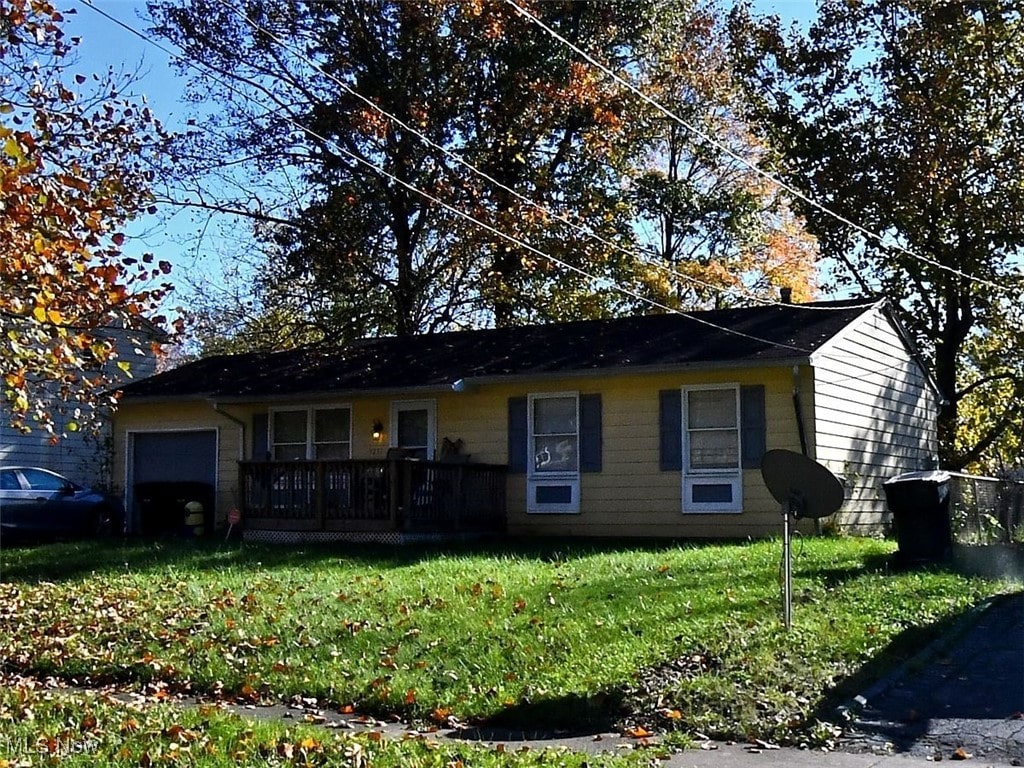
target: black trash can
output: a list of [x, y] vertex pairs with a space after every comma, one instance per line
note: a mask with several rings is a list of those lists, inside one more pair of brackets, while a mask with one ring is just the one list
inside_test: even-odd
[[950, 475], [942, 471], [919, 471], [900, 474], [886, 481], [883, 485], [888, 508], [892, 512], [899, 550], [898, 559], [905, 563], [938, 562], [951, 557], [952, 539], [950, 515]]

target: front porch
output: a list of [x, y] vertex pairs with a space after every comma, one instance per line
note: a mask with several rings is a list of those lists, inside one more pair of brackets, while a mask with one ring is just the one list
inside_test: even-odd
[[477, 534], [505, 532], [506, 465], [459, 463], [396, 458], [383, 460], [245, 461], [239, 463], [242, 488], [241, 510], [246, 534], [252, 531], [350, 535], [409, 534]]

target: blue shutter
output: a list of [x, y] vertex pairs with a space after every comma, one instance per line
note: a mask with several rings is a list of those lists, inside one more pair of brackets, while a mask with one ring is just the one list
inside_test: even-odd
[[601, 394], [585, 394], [580, 396], [580, 472], [600, 472], [602, 468], [602, 417]]
[[267, 412], [254, 414], [252, 424], [252, 433], [251, 438], [252, 452], [251, 456], [254, 461], [262, 461], [270, 458], [270, 448], [268, 443], [269, 421], [269, 416]]
[[681, 429], [682, 413], [681, 389], [664, 390], [659, 393], [659, 425], [660, 447], [660, 470], [665, 471], [682, 471], [682, 433]]
[[761, 385], [741, 386], [740, 393], [742, 466], [746, 469], [759, 469], [766, 449], [766, 430], [765, 387]]
[[508, 399], [508, 469], [509, 473], [524, 474], [527, 470], [528, 436], [527, 432], [528, 424], [527, 397], [514, 397]]

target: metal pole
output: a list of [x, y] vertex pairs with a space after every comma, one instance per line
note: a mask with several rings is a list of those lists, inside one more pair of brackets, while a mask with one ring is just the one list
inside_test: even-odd
[[784, 508], [783, 553], [783, 613], [784, 625], [787, 630], [791, 628], [792, 618], [792, 588], [790, 510], [788, 503]]

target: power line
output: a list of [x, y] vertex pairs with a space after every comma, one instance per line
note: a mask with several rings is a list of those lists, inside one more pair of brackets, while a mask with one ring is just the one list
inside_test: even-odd
[[[610, 283], [611, 288], [665, 312], [682, 316], [699, 324], [733, 335], [769, 345], [809, 354], [809, 349], [771, 340], [726, 327], [647, 298], [606, 278], [601, 278], [551, 255], [464, 212], [354, 153], [287, 116], [284, 121], [312, 137], [332, 147], [339, 153], [362, 165], [457, 216], [505, 240], [558, 266], [576, 273], [592, 281]], [[210, 68], [199, 64], [171, 51], [129, 25], [92, 4], [91, 0], [78, 0], [83, 4], [124, 29], [179, 61], [189, 68], [194, 69], [235, 94], [262, 107], [266, 106], [241, 89], [211, 73]]]
[[712, 146], [748, 167], [762, 177], [816, 209], [849, 227], [886, 248], [891, 248], [929, 265], [979, 284], [1004, 292], [1009, 292], [1008, 288], [988, 280], [974, 276], [908, 249], [898, 244], [887, 244], [882, 236], [832, 210], [788, 183], [765, 171], [716, 140], [698, 127], [687, 121], [646, 94], [560, 34], [513, 0], [504, 0], [520, 14], [580, 56], [589, 63], [638, 96], [657, 110]]
[[[435, 142], [428, 136], [353, 88], [338, 76], [326, 71], [308, 56], [289, 45], [277, 34], [242, 14], [226, 0], [218, 0], [228, 11], [237, 15], [256, 32], [266, 36], [301, 61], [310, 66], [319, 74], [329, 79], [349, 94], [405, 130], [419, 138], [424, 144], [442, 153], [481, 178], [503, 190], [538, 211], [567, 225], [576, 231], [640, 262], [675, 277], [723, 295], [732, 293], [760, 304], [771, 306], [797, 306], [810, 311], [833, 311], [838, 308], [802, 304], [790, 305], [736, 288], [723, 287], [680, 272], [672, 267], [650, 259], [638, 252], [606, 238], [595, 231], [573, 221], [563, 214], [556, 213], [498, 180], [449, 149]], [[866, 302], [864, 306], [869, 306], [874, 302]]]

